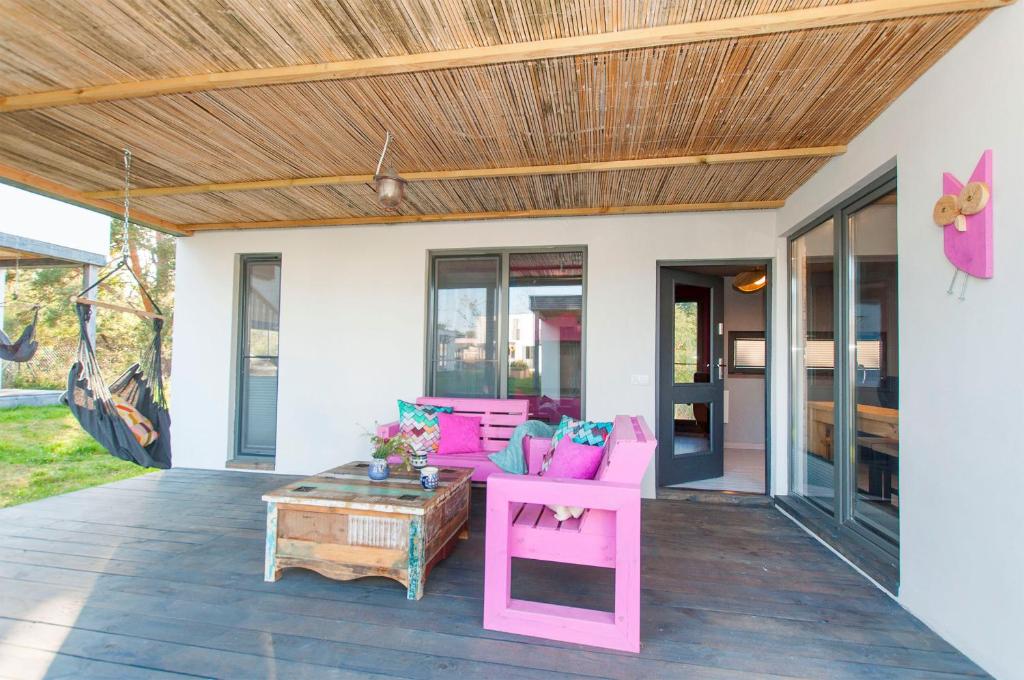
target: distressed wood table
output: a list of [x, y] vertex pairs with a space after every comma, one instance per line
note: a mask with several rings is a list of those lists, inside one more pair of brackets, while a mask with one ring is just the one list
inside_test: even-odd
[[425, 580], [431, 568], [451, 553], [459, 539], [468, 538], [468, 526], [472, 470], [468, 468], [440, 468], [438, 489], [432, 491], [423, 489], [417, 472], [392, 471], [389, 479], [377, 483], [367, 479], [367, 463], [350, 463], [284, 486], [261, 497], [268, 503], [265, 563], [265, 581], [277, 581], [284, 568], [298, 567], [312, 570], [332, 579], [347, 580], [371, 576], [381, 576], [397, 580], [406, 586], [409, 600], [422, 598]]

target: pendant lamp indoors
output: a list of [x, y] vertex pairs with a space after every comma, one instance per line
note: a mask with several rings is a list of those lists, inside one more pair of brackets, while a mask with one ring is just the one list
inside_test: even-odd
[[755, 269], [737, 275], [733, 281], [733, 288], [739, 292], [748, 294], [757, 292], [765, 287], [767, 283], [767, 274], [764, 270]]

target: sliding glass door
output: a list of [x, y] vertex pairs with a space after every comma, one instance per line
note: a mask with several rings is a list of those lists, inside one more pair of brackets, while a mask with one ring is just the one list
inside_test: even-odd
[[898, 465], [899, 461], [899, 371], [896, 191], [880, 196], [870, 196], [851, 207], [847, 214], [847, 236], [850, 283], [848, 290], [848, 336], [853, 340], [845, 390], [852, 414], [851, 443], [852, 462], [850, 478], [853, 519], [890, 540], [899, 541]]
[[849, 199], [835, 205], [790, 238], [791, 438], [791, 491], [837, 525], [848, 529], [895, 555], [899, 541], [899, 412], [898, 273], [895, 172]]
[[792, 279], [793, 324], [792, 374], [794, 418], [792, 422], [793, 460], [792, 486], [794, 491], [829, 514], [833, 514], [836, 484], [834, 445], [832, 436], [835, 410], [834, 387], [835, 344], [834, 279], [835, 275], [834, 224], [830, 218], [794, 239], [790, 245], [790, 268]]
[[435, 396], [516, 398], [529, 400], [531, 418], [555, 423], [565, 414], [578, 419], [582, 414], [584, 323], [584, 282], [585, 252], [580, 249], [541, 249], [477, 253], [435, 254], [432, 259], [428, 349], [427, 392]]

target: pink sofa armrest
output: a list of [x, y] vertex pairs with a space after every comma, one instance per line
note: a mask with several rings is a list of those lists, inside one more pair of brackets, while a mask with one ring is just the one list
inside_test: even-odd
[[501, 473], [490, 475], [487, 480], [487, 493], [488, 513], [493, 503], [519, 502], [546, 505], [555, 504], [615, 511], [631, 503], [640, 503], [640, 485], [592, 480], [537, 477]]
[[398, 434], [399, 430], [399, 424], [396, 420], [395, 422], [387, 423], [378, 425], [376, 432], [377, 436], [388, 439]]
[[524, 437], [523, 442], [523, 447], [528, 475], [536, 475], [540, 472], [544, 457], [550, 448], [551, 438]]

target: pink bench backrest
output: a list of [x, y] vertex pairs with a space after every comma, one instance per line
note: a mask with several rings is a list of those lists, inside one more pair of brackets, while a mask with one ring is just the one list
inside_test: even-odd
[[481, 417], [481, 450], [490, 452], [504, 449], [516, 426], [527, 420], [529, 403], [527, 400], [513, 399], [508, 400], [435, 397], [422, 397], [417, 400], [417, 404], [452, 407], [456, 415], [477, 416]]

